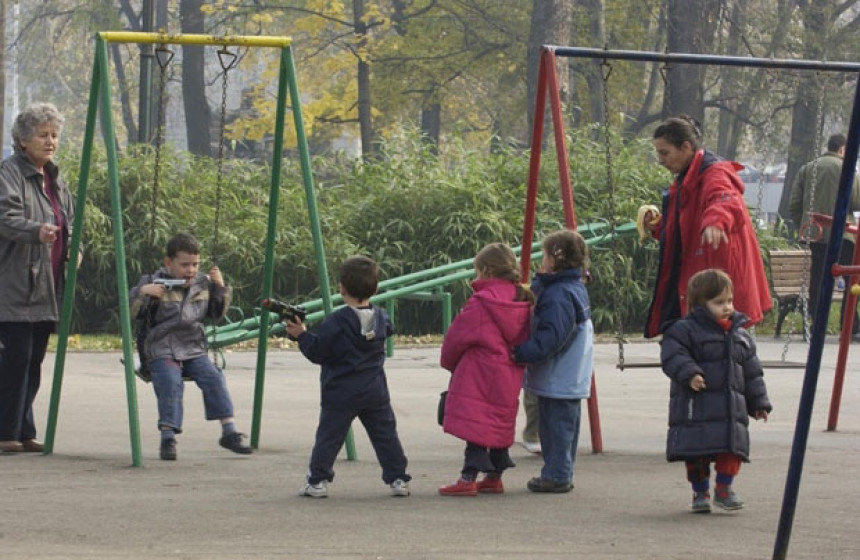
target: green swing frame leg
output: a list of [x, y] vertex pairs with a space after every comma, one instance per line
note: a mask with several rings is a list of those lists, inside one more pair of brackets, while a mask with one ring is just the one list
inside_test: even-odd
[[[294, 102], [292, 108], [298, 143], [303, 181], [305, 188], [321, 290], [326, 316], [333, 310], [306, 135], [303, 123], [295, 69], [288, 38], [238, 37], [215, 38], [201, 35], [177, 35], [125, 32], [102, 32], [96, 34], [93, 68], [76, 202], [77, 211], [74, 222], [70, 250], [73, 255], [79, 253], [85, 213], [87, 185], [90, 170], [95, 124], [100, 101], [103, 136], [105, 140], [117, 277], [118, 294], [128, 294], [128, 287], [118, 169], [118, 159], [110, 99], [111, 91], [109, 82], [107, 42], [201, 44], [246, 44], [254, 46], [277, 46], [281, 48], [279, 81], [270, 194], [270, 209], [267, 233], [262, 297], [271, 297], [274, 260], [274, 242], [280, 184], [287, 88]], [[66, 353], [71, 322], [77, 269], [70, 265], [67, 276], [59, 328], [53, 381], [45, 439], [45, 455], [53, 452]], [[142, 466], [139, 421], [135, 380], [129, 301], [127, 297], [119, 297], [119, 309], [133, 467]], [[251, 445], [256, 448], [259, 442], [267, 347], [268, 315], [264, 314], [261, 319], [251, 435]], [[351, 429], [346, 441], [348, 460], [355, 460], [356, 456]]]

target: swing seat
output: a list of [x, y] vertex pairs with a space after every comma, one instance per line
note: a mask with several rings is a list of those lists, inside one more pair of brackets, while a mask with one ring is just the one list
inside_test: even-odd
[[[807, 363], [803, 362], [796, 362], [777, 360], [761, 360], [760, 363], [764, 369], [805, 369]], [[616, 368], [622, 371], [626, 369], [661, 369], [661, 362], [628, 362], [626, 361], [622, 364], [617, 362]]]

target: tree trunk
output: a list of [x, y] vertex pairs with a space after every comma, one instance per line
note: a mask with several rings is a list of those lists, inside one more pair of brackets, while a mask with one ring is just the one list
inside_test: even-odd
[[[526, 138], [530, 141], [535, 118], [534, 111], [536, 97], [538, 72], [540, 60], [540, 46], [547, 44], [562, 46], [567, 45], [570, 40], [573, 0], [533, 0], [533, 7], [531, 19], [527, 59], [527, 105], [528, 127]], [[569, 83], [569, 64], [567, 60], [557, 61], [558, 80], [562, 102], [566, 101], [569, 95], [567, 90]], [[548, 114], [545, 118], [544, 134], [547, 134], [551, 127]], [[549, 102], [546, 109], [549, 110]]]
[[[725, 108], [719, 112], [718, 129], [717, 153], [728, 159], [735, 160], [737, 156], [737, 145], [743, 126], [737, 115], [737, 111], [742, 101], [739, 96], [741, 84], [741, 71], [732, 67], [721, 67], [720, 98]], [[730, 17], [733, 27], [739, 29], [741, 33], [730, 33], [728, 37], [727, 48], [727, 56], [740, 56], [741, 34], [746, 29], [746, 13], [748, 0], [737, 0], [732, 9]]]
[[[146, 143], [152, 140], [152, 96], [153, 62], [153, 47], [151, 43], [139, 44], [140, 56], [139, 69], [138, 134], [137, 139], [139, 143]], [[153, 32], [154, 5], [153, 0], [143, 0], [140, 31], [147, 32]]]
[[[188, 145], [189, 151], [197, 155], [211, 156], [212, 152], [211, 123], [212, 119], [211, 112], [205, 93], [204, 58], [204, 51], [202, 46], [196, 45], [182, 45], [182, 87]], [[185, 0], [180, 3], [181, 28], [182, 34], [202, 34], [204, 30], [204, 16], [201, 10], [202, 0]]]
[[117, 79], [117, 83], [120, 94], [120, 103], [122, 118], [126, 131], [126, 138], [130, 140], [138, 137], [138, 131], [131, 108], [130, 88], [125, 74], [123, 61], [121, 52], [117, 43], [111, 43], [109, 46], [111, 57], [114, 61], [114, 66]]
[[5, 113], [6, 57], [7, 48], [6, 45], [6, 10], [7, 4], [6, 0], [0, 0], [0, 68], [4, 69], [0, 74], [0, 154], [3, 154], [4, 141], [5, 137], [4, 129]]
[[441, 112], [441, 106], [439, 103], [429, 102], [422, 108], [420, 123], [422, 134], [422, 138], [430, 145], [430, 149], [433, 154], [438, 154], [439, 138], [440, 134]]
[[[669, 0], [667, 15], [667, 48], [670, 53], [681, 53], [700, 54], [706, 52], [706, 48], [712, 41], [715, 30], [711, 23], [719, 9], [720, 0]], [[685, 113], [704, 123], [704, 87], [705, 65], [675, 64], [667, 71], [668, 95], [664, 97], [663, 117]]]
[[[607, 117], [604, 102], [604, 86], [602, 61], [598, 59], [587, 59], [585, 63], [584, 73], [589, 93], [590, 122], [602, 124]], [[578, 0], [578, 3], [587, 16], [589, 31], [588, 44], [595, 46], [606, 46], [604, 0]]]
[[364, 49], [366, 45], [367, 26], [364, 20], [364, 0], [353, 0], [354, 24], [354, 32], [356, 39], [356, 49], [358, 53], [357, 77], [358, 83], [358, 100], [357, 100], [362, 156], [364, 160], [370, 160], [374, 154], [371, 93], [370, 66], [364, 58]]
[[[824, 86], [819, 82], [824, 78], [814, 75], [802, 77], [797, 92], [797, 100], [792, 111], [791, 141], [789, 150], [785, 181], [779, 205], [779, 215], [786, 221], [790, 220], [788, 208], [791, 188], [796, 173], [804, 163], [816, 157], [821, 141], [822, 130], [819, 116], [824, 111], [823, 102]], [[801, 10], [801, 16], [804, 25], [803, 42], [803, 57], [808, 60], [822, 60], [826, 54], [825, 46], [829, 43], [827, 37], [832, 22], [827, 19], [827, 15], [829, 0], [813, 0], [805, 3]], [[795, 229], [800, 224], [792, 224]]]

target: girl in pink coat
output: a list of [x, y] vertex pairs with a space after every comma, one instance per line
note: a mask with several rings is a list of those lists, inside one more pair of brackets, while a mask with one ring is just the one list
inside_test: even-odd
[[[472, 285], [474, 292], [448, 330], [441, 349], [441, 366], [452, 373], [447, 396], [443, 426], [444, 431], [466, 441], [465, 458], [460, 478], [453, 484], [439, 488], [439, 494], [449, 496], [476, 496], [479, 492], [503, 493], [501, 477], [504, 470], [514, 466], [507, 449], [514, 443], [516, 418], [525, 367], [512, 362], [511, 349], [529, 338], [530, 313], [534, 298], [530, 291], [519, 282], [519, 268], [513, 251], [506, 244], [494, 243], [483, 248], [475, 257], [476, 278]], [[484, 479], [477, 481], [478, 472], [487, 473]]]

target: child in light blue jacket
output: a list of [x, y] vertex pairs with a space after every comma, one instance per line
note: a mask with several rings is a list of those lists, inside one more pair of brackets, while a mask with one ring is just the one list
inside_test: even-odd
[[527, 364], [524, 385], [525, 389], [538, 397], [540, 438], [544, 463], [540, 476], [532, 478], [526, 486], [533, 492], [566, 493], [573, 488], [573, 469], [580, 428], [581, 400], [589, 397], [593, 367], [593, 331], [588, 294], [582, 281], [583, 271], [588, 259], [587, 246], [581, 235], [571, 230], [561, 230], [547, 236], [543, 242], [543, 262], [532, 283], [532, 289], [537, 298], [532, 323], [530, 340], [514, 348], [515, 361]]

